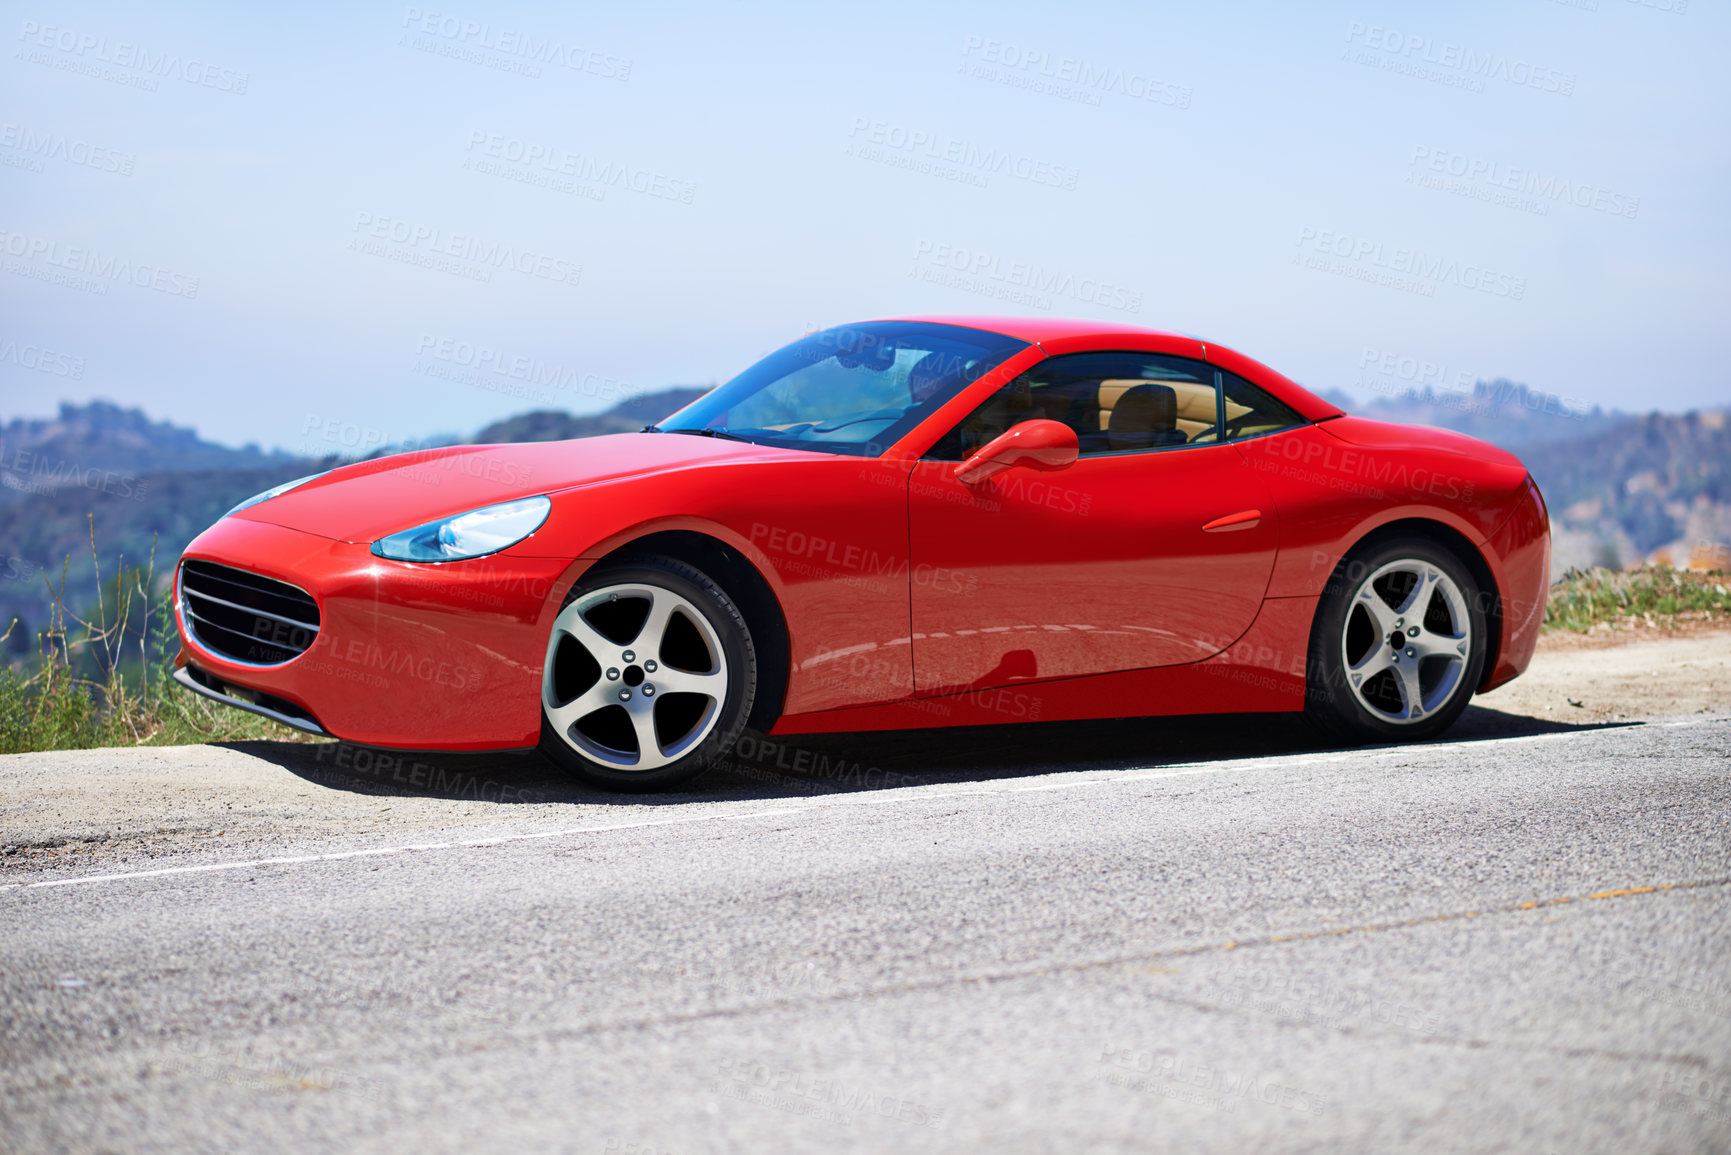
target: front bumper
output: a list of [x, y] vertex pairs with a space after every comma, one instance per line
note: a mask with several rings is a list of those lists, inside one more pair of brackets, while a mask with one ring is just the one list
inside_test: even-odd
[[287, 726], [320, 736], [330, 736], [316, 720], [304, 714], [292, 704], [256, 691], [222, 682], [199, 668], [188, 663], [176, 667], [172, 676], [175, 681], [189, 691], [222, 704], [258, 714]]
[[176, 578], [177, 624], [186, 661], [197, 672], [177, 671], [176, 679], [195, 692], [309, 730], [368, 745], [418, 749], [489, 749], [533, 746], [539, 739], [541, 676], [547, 638], [559, 604], [587, 563], [501, 554], [435, 565], [395, 562], [373, 556], [366, 545], [341, 542], [253, 520], [226, 517], [194, 541], [183, 555], [251, 571], [301, 587], [320, 605], [320, 630], [307, 651], [279, 665], [262, 666], [231, 660], [203, 646], [180, 617], [179, 573]]

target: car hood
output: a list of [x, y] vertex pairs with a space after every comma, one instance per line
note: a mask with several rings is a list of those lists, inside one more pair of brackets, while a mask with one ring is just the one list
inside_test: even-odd
[[232, 515], [337, 540], [364, 543], [419, 524], [499, 502], [655, 473], [807, 457], [809, 453], [697, 436], [666, 433], [633, 433], [554, 442], [461, 446], [405, 453], [339, 467], [296, 489]]

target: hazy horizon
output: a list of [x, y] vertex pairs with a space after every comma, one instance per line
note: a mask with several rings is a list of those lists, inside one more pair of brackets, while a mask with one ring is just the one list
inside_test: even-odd
[[633, 393], [724, 379], [813, 326], [908, 313], [1069, 315], [1200, 334], [1257, 358], [1312, 388], [1367, 399], [1414, 385], [1449, 389], [1503, 377], [1586, 408], [1676, 412], [1731, 403], [1722, 289], [1731, 84], [1715, 64], [1730, 40], [1724, 11], [1673, 0], [1523, 0], [1415, 14], [1390, 4], [1097, 6], [1084, 14], [1024, 6], [612, 10], [576, 15], [551, 5], [310, 7], [262, 14], [188, 3], [147, 18], [122, 5], [6, 6], [7, 59], [0, 116], [0, 420], [53, 416], [59, 403], [106, 399], [227, 444], [298, 450], [309, 421], [352, 422], [393, 443], [472, 431], [530, 408], [596, 412]]

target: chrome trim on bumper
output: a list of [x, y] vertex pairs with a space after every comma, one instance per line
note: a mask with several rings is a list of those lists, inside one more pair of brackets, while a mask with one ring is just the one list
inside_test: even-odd
[[214, 690], [199, 683], [187, 672], [187, 667], [183, 666], [174, 670], [172, 678], [185, 689], [228, 706], [255, 713], [287, 726], [319, 736], [330, 737], [329, 733], [315, 722], [308, 719], [292, 717], [266, 707]]

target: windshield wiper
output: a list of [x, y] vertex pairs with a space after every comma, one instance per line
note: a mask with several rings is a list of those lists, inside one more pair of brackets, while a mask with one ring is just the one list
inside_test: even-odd
[[659, 433], [664, 431], [657, 425], [655, 424], [649, 424], [638, 431], [642, 433]]
[[664, 430], [664, 432], [704, 436], [747, 443], [752, 443], [749, 439], [723, 429], [709, 428], [698, 429], [680, 428], [681, 429]]

